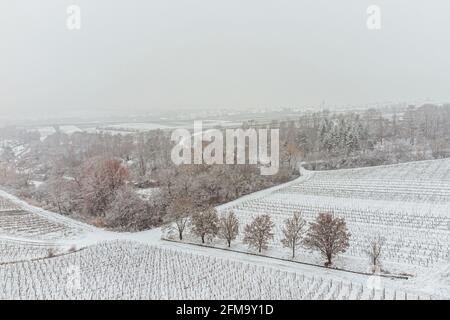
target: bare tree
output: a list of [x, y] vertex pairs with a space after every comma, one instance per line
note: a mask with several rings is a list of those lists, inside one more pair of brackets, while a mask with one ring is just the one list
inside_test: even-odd
[[136, 231], [144, 229], [151, 226], [151, 224], [147, 225], [148, 221], [147, 217], [147, 209], [146, 204], [134, 191], [126, 187], [124, 187], [116, 191], [114, 198], [106, 211], [105, 217], [106, 224], [110, 227], [123, 230], [132, 230]]
[[328, 267], [330, 266], [335, 255], [345, 252], [349, 246], [349, 239], [351, 235], [347, 230], [347, 227], [344, 219], [335, 217], [329, 213], [320, 213], [315, 222], [310, 223], [310, 227], [304, 242], [305, 246], [314, 250], [318, 250], [328, 261], [324, 265]]
[[59, 213], [68, 215], [72, 213], [76, 208], [77, 196], [79, 192], [79, 189], [77, 185], [74, 181], [67, 179], [63, 177], [55, 177], [48, 180], [43, 186], [44, 192], [48, 195], [47, 197], [50, 203], [52, 203], [57, 209]]
[[261, 254], [262, 249], [267, 249], [268, 240], [273, 239], [273, 234], [272, 230], [275, 224], [271, 220], [270, 215], [266, 214], [256, 217], [250, 224], [246, 225], [245, 230], [245, 236], [243, 242], [249, 245], [249, 247], [256, 247]]
[[195, 212], [195, 208], [192, 200], [188, 197], [183, 197], [179, 198], [172, 198], [169, 205], [166, 209], [170, 219], [174, 222], [174, 226], [178, 233], [180, 240], [183, 240], [183, 235], [185, 231], [189, 221], [191, 215]]
[[172, 197], [176, 194], [175, 190], [174, 190], [176, 186], [176, 178], [175, 173], [176, 173], [175, 169], [171, 168], [167, 169], [166, 167], [166, 169], [162, 169], [158, 171], [156, 175], [156, 179], [160, 182], [161, 187], [167, 194], [169, 198]]
[[304, 234], [306, 233], [306, 227], [307, 223], [301, 216], [301, 214], [296, 212], [292, 218], [285, 219], [285, 225], [282, 231], [283, 231], [284, 237], [281, 241], [284, 247], [292, 249], [292, 259], [296, 258], [295, 257], [296, 248], [302, 244]]
[[236, 216], [233, 211], [229, 211], [229, 212], [221, 216], [219, 222], [219, 236], [227, 241], [228, 247], [232, 246], [231, 245], [232, 240], [235, 240], [239, 232], [239, 222]]
[[86, 162], [83, 168], [80, 181], [81, 185], [82, 197], [84, 201], [85, 210], [91, 215], [100, 216], [104, 216], [105, 212], [113, 198], [116, 191], [125, 185], [129, 175], [128, 169], [124, 166], [120, 160], [112, 158], [93, 158]]
[[377, 272], [381, 267], [381, 263], [382, 251], [384, 246], [385, 240], [386, 239], [380, 236], [377, 236], [377, 237], [370, 239], [368, 248], [366, 252], [369, 258], [370, 263], [372, 270], [373, 273]]
[[15, 188], [20, 189], [24, 188], [28, 186], [30, 182], [30, 173], [23, 172], [19, 172], [18, 168], [14, 164], [0, 163], [0, 184], [4, 184]]
[[137, 137], [136, 145], [136, 153], [137, 163], [138, 175], [141, 180], [144, 180], [147, 173], [148, 168], [147, 159], [148, 161], [147, 147], [146, 143], [145, 134], [140, 133]]
[[198, 211], [193, 214], [191, 219], [192, 225], [192, 229], [193, 233], [200, 237], [203, 243], [205, 243], [205, 236], [209, 236], [213, 237], [217, 235], [219, 227], [218, 226], [219, 221], [215, 207], [209, 207], [202, 211]]

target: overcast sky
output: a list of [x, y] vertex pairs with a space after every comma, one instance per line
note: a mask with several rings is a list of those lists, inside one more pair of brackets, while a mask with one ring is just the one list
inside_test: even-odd
[[[107, 110], [151, 110], [187, 107], [254, 107], [319, 105], [324, 101], [328, 104], [363, 104], [368, 102], [392, 100], [401, 101], [428, 97], [440, 100], [450, 100], [450, 2], [446, 0], [375, 0], [371, 1], [359, 0], [157, 0], [0, 0], [0, 109], [3, 115], [9, 113], [40, 114], [92, 109]], [[81, 31], [69, 31], [66, 26], [66, 7], [75, 3], [81, 7]], [[381, 7], [381, 31], [369, 31], [366, 25], [367, 16], [366, 9], [372, 3]]]

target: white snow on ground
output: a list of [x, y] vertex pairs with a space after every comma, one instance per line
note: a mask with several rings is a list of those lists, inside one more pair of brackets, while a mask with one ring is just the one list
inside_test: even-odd
[[407, 283], [407, 287], [414, 288], [422, 288], [422, 292], [433, 292], [434, 294], [444, 298], [447, 300], [450, 299], [450, 266], [448, 262], [447, 262], [436, 265], [432, 268], [428, 269], [427, 272], [421, 274], [415, 278], [413, 278]]
[[70, 250], [69, 246], [56, 245], [52, 243], [28, 243], [22, 240], [16, 241], [11, 239], [5, 240], [0, 240], [0, 265], [8, 263], [16, 263], [22, 261], [27, 261], [37, 259], [42, 259], [47, 257], [50, 255], [56, 255], [66, 253]]
[[161, 193], [161, 189], [157, 187], [150, 187], [152, 188], [137, 189], [135, 190], [137, 194], [141, 196], [144, 199], [148, 200], [157, 196]]
[[135, 131], [147, 131], [159, 129], [167, 129], [172, 128], [172, 127], [156, 123], [122, 123], [124, 124], [109, 125], [103, 129], [111, 130], [128, 131], [130, 130]]
[[[448, 259], [437, 254], [428, 267], [416, 263], [421, 260], [395, 261], [393, 254], [388, 266], [414, 273], [408, 280], [365, 275], [275, 259], [226, 250], [163, 240], [161, 230], [157, 229], [136, 233], [119, 233], [106, 231], [30, 205], [4, 191], [0, 191], [0, 218], [7, 216], [13, 211], [22, 211], [30, 215], [29, 224], [12, 226], [6, 231], [0, 229], [0, 247], [6, 252], [0, 262], [0, 281], [6, 281], [0, 294], [0, 298], [163, 298], [229, 298], [358, 299], [404, 298], [404, 292], [408, 293], [408, 298], [450, 298], [450, 289]], [[318, 173], [303, 171], [303, 176], [295, 181], [250, 195], [218, 208], [223, 211], [232, 208], [239, 211], [240, 218], [253, 215], [251, 209], [257, 205], [266, 205], [273, 217], [293, 212], [289, 205], [296, 207], [303, 205], [317, 207], [329, 205], [336, 209], [345, 209], [343, 214], [352, 219], [361, 218], [361, 222], [349, 222], [349, 229], [358, 228], [356, 234], [387, 228], [386, 222], [394, 235], [406, 238], [404, 246], [418, 251], [406, 251], [404, 257], [436, 255], [436, 248], [445, 253], [448, 243], [443, 242], [436, 247], [434, 231], [446, 237], [445, 223], [448, 218], [447, 203], [440, 201], [434, 205], [432, 201], [422, 199], [418, 202], [373, 199], [371, 195], [352, 203], [345, 196], [334, 195], [330, 197], [290, 192], [305, 183], [311, 183]], [[82, 284], [81, 291], [69, 292], [60, 285], [72, 267], [80, 271]], [[336, 261], [342, 267], [356, 266], [362, 269], [365, 263], [356, 247]], [[444, 162], [438, 165], [434, 163], [418, 163], [421, 167], [419, 171], [428, 174], [427, 183], [439, 180], [441, 167]], [[49, 259], [24, 262], [19, 261], [47, 257], [48, 248], [57, 248], [61, 254], [74, 245], [77, 249], [88, 248], [80, 251]], [[284, 258], [289, 254], [285, 249], [273, 245], [265, 254]], [[313, 263], [321, 263], [319, 258], [308, 253], [299, 257], [301, 261], [313, 256]], [[242, 251], [248, 251], [237, 241], [231, 249]], [[52, 233], [54, 225], [72, 231]], [[293, 284], [282, 292], [277, 287], [286, 282]], [[62, 281], [50, 281], [46, 273], [53, 274]], [[368, 211], [372, 206], [378, 208], [375, 216]], [[43, 235], [37, 236], [35, 230], [43, 227]], [[413, 243], [423, 244], [425, 248], [415, 248]], [[350, 215], [346, 210], [350, 207], [356, 208]], [[90, 270], [99, 270], [90, 276]], [[403, 220], [405, 225], [395, 225]], [[46, 272], [36, 272], [44, 267]], [[9, 263], [1, 266], [1, 261]], [[189, 272], [184, 268], [190, 265]], [[349, 179], [347, 173], [341, 173]], [[289, 210], [284, 211], [285, 204]]]
[[[383, 254], [383, 269], [395, 274], [405, 273], [415, 275], [426, 274], [431, 266], [450, 261], [450, 159], [445, 159], [377, 167], [315, 172], [302, 171], [303, 177], [290, 183], [244, 197], [228, 204], [218, 207], [219, 211], [224, 212], [231, 209], [235, 211], [242, 226], [249, 222], [257, 215], [267, 213], [271, 216], [276, 225], [274, 239], [270, 244], [267, 255], [284, 258], [290, 254], [281, 245], [283, 221], [295, 212], [301, 212], [307, 221], [313, 221], [319, 213], [329, 212], [346, 219], [351, 236], [349, 250], [336, 261], [335, 265], [340, 268], [365, 272], [368, 268], [366, 249], [370, 238], [380, 235], [387, 239]], [[300, 249], [298, 260], [310, 263], [320, 263], [320, 257]], [[238, 250], [246, 250], [242, 242], [242, 233], [237, 242]]]
[[44, 184], [44, 182], [42, 181], [33, 180], [29, 182], [36, 188], [40, 188], [39, 187]]
[[55, 133], [56, 131], [54, 127], [53, 127], [47, 126], [49, 127], [41, 127], [37, 129], [39, 131], [40, 135], [40, 140], [43, 141], [49, 136]]
[[[0, 236], [9, 236], [14, 238], [21, 237], [31, 240], [43, 240], [47, 241], [52, 240], [75, 240], [87, 232], [95, 230], [95, 228], [87, 224], [80, 222], [74, 220], [56, 213], [50, 212], [40, 208], [31, 205], [4, 191], [0, 190], [0, 220]], [[6, 203], [11, 203], [12, 208], [7, 206]]]
[[328, 276], [309, 275], [299, 269], [295, 272], [284, 271], [282, 266], [270, 266], [233, 260], [229, 258], [195, 254], [183, 251], [125, 241], [113, 241], [92, 246], [78, 252], [50, 259], [12, 264], [0, 265], [0, 278], [2, 282], [0, 289], [0, 299], [391, 299], [395, 298], [399, 299], [430, 298], [426, 296], [407, 293], [393, 289], [380, 287], [376, 289], [367, 285]]
[[80, 132], [84, 131], [79, 128], [79, 127], [72, 125], [62, 125], [64, 126], [59, 126], [59, 130], [64, 133], [70, 135], [74, 133]]

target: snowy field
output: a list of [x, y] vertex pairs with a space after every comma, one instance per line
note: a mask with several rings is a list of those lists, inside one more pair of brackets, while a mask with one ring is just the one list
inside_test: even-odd
[[22, 241], [0, 240], [0, 265], [10, 263], [16, 263], [22, 261], [26, 261], [46, 258], [52, 255], [57, 255], [62, 254], [66, 252], [70, 249], [59, 246], [49, 243], [48, 244], [42, 243], [27, 243]]
[[131, 242], [116, 242], [101, 243], [72, 254], [40, 261], [34, 261], [0, 266], [0, 299], [334, 299], [365, 299], [369, 300], [400, 299], [429, 299], [430, 297], [386, 289], [376, 290], [357, 283], [338, 281], [328, 277], [309, 277], [298, 273], [282, 271], [268, 267], [263, 267], [245, 263], [175, 251]]
[[[140, 132], [161, 129], [161, 130], [168, 129], [182, 128], [191, 129], [193, 128], [194, 121], [181, 121], [179, 122], [172, 122], [164, 124], [160, 123], [127, 123], [110, 125], [102, 127], [105, 129], [121, 131], [133, 131]], [[218, 127], [237, 127], [243, 124], [241, 122], [237, 122], [222, 120], [202, 120], [202, 126], [206, 128]]]
[[[408, 280], [359, 274], [247, 254], [250, 250], [238, 239], [229, 250], [161, 240], [162, 231], [158, 229], [137, 233], [119, 233], [102, 230], [32, 206], [0, 189], [0, 299], [176, 299], [204, 298], [249, 299], [439, 299], [450, 297], [450, 269], [448, 265], [450, 246], [448, 186], [450, 160], [437, 160], [391, 166], [323, 172], [303, 171], [302, 177], [290, 183], [256, 193], [219, 207], [219, 211], [234, 210], [241, 221], [241, 228], [257, 214], [269, 213], [277, 225], [274, 241], [264, 254], [279, 258], [289, 258], [290, 251], [280, 246], [282, 222], [298, 209], [309, 222], [320, 212], [332, 212], [345, 218], [352, 236], [350, 250], [336, 260], [336, 267], [352, 271], [367, 272], [368, 263], [365, 251], [367, 237], [380, 234], [388, 239], [383, 258], [383, 272], [406, 275]], [[300, 250], [298, 261], [321, 265], [324, 259], [305, 250]], [[216, 240], [212, 245], [224, 247], [223, 241]], [[363, 192], [367, 188], [374, 192]]]
[[69, 219], [66, 219], [59, 215], [45, 212], [36, 208], [32, 208], [24, 203], [14, 202], [6, 198], [4, 192], [0, 191], [0, 237], [17, 238], [22, 238], [30, 240], [43, 240], [47, 241], [52, 240], [71, 239], [75, 239], [84, 232], [82, 229]]
[[324, 171], [315, 173], [307, 181], [285, 188], [281, 192], [285, 194], [296, 194], [342, 198], [381, 200], [390, 200], [406, 202], [443, 203], [447, 205], [450, 201], [450, 161], [446, 159], [439, 160], [425, 161], [378, 167]]
[[[377, 167], [315, 172], [303, 170], [303, 176], [297, 180], [288, 184], [248, 196], [229, 204], [220, 207], [220, 211], [234, 210], [241, 222], [241, 229], [256, 216], [262, 214], [270, 214], [275, 224], [275, 235], [266, 254], [278, 257], [289, 257], [289, 250], [281, 247], [283, 221], [299, 211], [307, 221], [313, 221], [319, 213], [332, 213], [345, 219], [351, 236], [349, 250], [335, 261], [338, 267], [363, 272], [368, 268], [366, 251], [370, 239], [379, 235], [386, 239], [383, 255], [383, 268], [385, 272], [413, 274], [426, 273], [427, 268], [450, 261], [450, 160], [446, 159]], [[311, 263], [321, 263], [320, 257], [304, 250], [299, 255], [298, 260]], [[243, 245], [238, 246], [243, 236], [241, 232], [237, 247], [243, 249]]]

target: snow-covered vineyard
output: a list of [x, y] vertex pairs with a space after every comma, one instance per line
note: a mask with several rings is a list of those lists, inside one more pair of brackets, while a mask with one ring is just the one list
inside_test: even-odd
[[2, 198], [0, 193], [0, 236], [19, 237], [28, 239], [43, 240], [74, 239], [83, 231], [73, 223], [66, 223], [59, 221], [60, 219], [52, 219], [47, 216], [40, 215], [33, 211], [25, 210], [16, 204], [7, 199]]
[[[295, 212], [300, 212], [307, 221], [313, 221], [319, 213], [330, 213], [344, 218], [351, 234], [349, 249], [339, 263], [341, 267], [353, 270], [366, 271], [366, 253], [368, 241], [371, 237], [381, 236], [386, 239], [384, 255], [384, 265], [390, 272], [416, 272], [416, 269], [431, 267], [437, 263], [446, 263], [450, 258], [450, 160], [444, 159], [370, 168], [349, 169], [330, 171], [303, 171], [304, 175], [300, 179], [281, 188], [276, 188], [271, 192], [265, 191], [221, 207], [221, 211], [234, 210], [243, 226], [248, 223], [256, 216], [262, 214], [270, 214], [275, 224], [275, 235], [269, 250], [271, 255], [281, 256], [290, 254], [281, 246], [282, 230], [285, 220]], [[314, 262], [320, 261], [313, 254], [303, 254], [299, 260]]]
[[50, 254], [54, 252], [57, 253], [57, 251], [51, 245], [17, 242], [4, 240], [0, 240], [0, 264], [12, 263], [22, 261], [34, 260], [35, 259], [46, 258]]
[[72, 254], [45, 260], [20, 263], [0, 266], [0, 299], [223, 299], [365, 299], [369, 300], [398, 299], [428, 299], [431, 297], [385, 289], [370, 289], [366, 286], [358, 283], [336, 281], [329, 277], [310, 277], [297, 273], [290, 272], [238, 262], [186, 253], [130, 242], [119, 242], [113, 241], [92, 246], [86, 249]]
[[283, 189], [279, 192], [286, 194], [296, 194], [344, 198], [382, 200], [392, 200], [406, 202], [450, 203], [450, 161], [447, 159], [406, 163], [402, 164], [369, 168], [350, 169], [315, 172], [310, 179]]
[[[289, 258], [290, 252], [281, 246], [283, 220], [299, 210], [307, 221], [311, 221], [321, 212], [331, 212], [345, 218], [351, 236], [349, 250], [335, 261], [337, 267], [352, 271], [367, 272], [367, 237], [382, 235], [387, 239], [383, 256], [383, 272], [406, 275], [409, 279], [393, 279], [351, 273], [212, 248], [193, 246], [187, 243], [168, 242], [161, 239], [161, 230], [157, 229], [138, 233], [119, 233], [102, 230], [32, 206], [0, 190], [0, 299], [262, 299], [436, 299], [447, 298], [450, 291], [447, 277], [450, 254], [450, 160], [436, 160], [381, 167], [317, 172], [303, 171], [302, 177], [288, 184], [253, 194], [218, 208], [222, 212], [233, 208], [240, 221], [241, 230], [256, 215], [269, 213], [275, 223], [275, 236], [265, 255], [281, 258]], [[324, 261], [317, 255], [303, 249], [297, 256], [298, 261], [321, 265]], [[242, 231], [233, 248], [243, 252], [249, 250], [241, 243]], [[223, 245], [223, 241], [215, 240], [214, 245]]]

